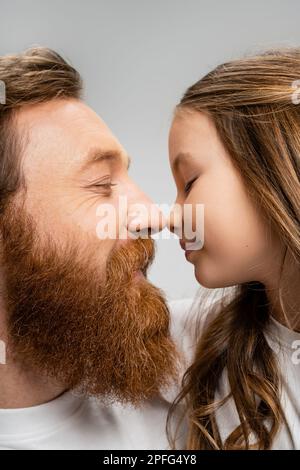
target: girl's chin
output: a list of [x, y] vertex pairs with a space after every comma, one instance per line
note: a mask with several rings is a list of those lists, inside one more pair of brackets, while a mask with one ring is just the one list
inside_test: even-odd
[[196, 263], [194, 273], [195, 273], [195, 277], [199, 284], [203, 287], [212, 289], [224, 287], [224, 283], [219, 279], [214, 278], [216, 277], [211, 273], [205, 272], [204, 267], [202, 263]]
[[212, 274], [214, 273], [208, 274], [210, 273], [205, 273], [203, 269], [203, 266], [195, 266], [195, 271], [194, 269], [195, 277], [196, 279], [201, 286], [206, 288], [213, 289], [218, 289], [230, 287], [237, 285], [239, 282], [232, 279], [220, 279], [220, 277], [217, 277]]
[[209, 260], [203, 250], [197, 250], [193, 251], [186, 251], [185, 255], [188, 262], [194, 265], [194, 271], [195, 277], [199, 284], [203, 287], [213, 289], [226, 287], [235, 284], [229, 282], [226, 283], [225, 279], [220, 279], [220, 276], [216, 276], [216, 273], [219, 274], [221, 273], [211, 268], [213, 267], [207, 265], [207, 261], [209, 265]]

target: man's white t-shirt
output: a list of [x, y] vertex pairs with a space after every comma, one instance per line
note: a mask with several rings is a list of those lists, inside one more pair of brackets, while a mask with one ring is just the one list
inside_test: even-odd
[[[166, 433], [166, 423], [168, 410], [170, 405], [167, 394], [147, 402], [139, 408], [117, 404], [106, 405], [92, 398], [81, 398], [70, 392], [66, 392], [57, 398], [47, 403], [41, 405], [19, 409], [0, 409], [0, 449], [105, 449], [109, 450], [120, 449], [126, 449], [130, 450], [141, 449], [150, 450], [169, 449]], [[191, 302], [179, 302], [176, 309], [176, 315], [172, 321], [172, 333], [176, 335], [178, 317], [181, 307], [183, 316]], [[184, 435], [178, 442], [177, 447], [182, 448], [184, 444]]]
[[[169, 449], [165, 428], [168, 408], [179, 391], [177, 387], [164, 392], [162, 396], [148, 402], [138, 409], [129, 406], [125, 407], [117, 404], [106, 405], [92, 398], [84, 399], [67, 392], [50, 402], [37, 406], [20, 409], [0, 409], [0, 449], [103, 449], [107, 450], [122, 449], [134, 450], [139, 449]], [[300, 449], [300, 352], [300, 334], [289, 330], [272, 318], [266, 338], [278, 358], [280, 368], [284, 378], [281, 400], [286, 417], [287, 426], [283, 425], [275, 439], [272, 449]], [[182, 364], [182, 375], [192, 360], [199, 333], [195, 321], [198, 315], [191, 299], [170, 302], [171, 320], [171, 330], [180, 350], [184, 352], [185, 360]], [[217, 412], [217, 421], [222, 439], [225, 440], [229, 433], [238, 426], [239, 420], [234, 403], [230, 400]], [[228, 393], [228, 383], [225, 369], [221, 382], [217, 399]], [[183, 431], [177, 444], [178, 449], [184, 448], [186, 435]], [[200, 324], [204, 325], [206, 312], [200, 312]]]
[[65, 392], [63, 395], [47, 403], [27, 408], [11, 410], [0, 410], [0, 449], [43, 449], [94, 450], [104, 449], [108, 450], [121, 449], [167, 449], [168, 445], [165, 433], [165, 423], [168, 406], [166, 402], [159, 400], [150, 402], [138, 410], [118, 405], [105, 406], [90, 398], [84, 399], [75, 396], [69, 392]]

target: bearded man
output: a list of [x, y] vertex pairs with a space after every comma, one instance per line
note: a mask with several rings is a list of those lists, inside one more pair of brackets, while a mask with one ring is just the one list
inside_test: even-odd
[[[127, 200], [127, 217], [116, 217], [114, 223], [118, 234], [150, 234], [161, 230], [164, 225], [163, 215], [128, 175], [129, 156], [101, 118], [81, 100], [82, 81], [77, 71], [54, 51], [44, 48], [34, 48], [17, 55], [0, 57], [0, 81], [5, 84], [5, 102], [0, 103], [0, 227], [1, 279], [0, 338], [6, 349], [6, 361], [0, 367], [0, 449], [145, 449], [166, 448], [165, 423], [168, 406], [160, 393], [176, 380], [178, 355], [170, 334], [170, 315], [162, 292], [147, 280], [147, 270], [154, 257], [154, 243], [150, 236], [101, 237], [97, 228], [99, 222], [98, 209], [105, 204], [117, 210], [121, 196]], [[143, 205], [148, 215], [130, 218], [137, 204]]]

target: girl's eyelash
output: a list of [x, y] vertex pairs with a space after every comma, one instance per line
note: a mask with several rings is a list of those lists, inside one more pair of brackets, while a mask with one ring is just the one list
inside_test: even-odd
[[184, 190], [185, 193], [188, 193], [192, 186], [195, 181], [196, 181], [197, 177], [194, 178], [185, 185]]

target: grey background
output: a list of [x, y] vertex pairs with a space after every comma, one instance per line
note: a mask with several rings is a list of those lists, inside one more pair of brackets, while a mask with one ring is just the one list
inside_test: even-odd
[[[225, 60], [273, 46], [300, 45], [300, 0], [254, 0], [250, 1], [228, 0], [151, 0], [84, 0], [14, 0], [6, 1], [0, 0], [0, 54], [16, 52], [35, 44], [47, 46], [53, 48], [70, 60], [83, 76], [86, 88], [86, 100], [108, 124], [133, 158], [131, 174], [156, 202], [171, 204], [176, 194], [168, 163], [167, 140], [173, 109], [185, 89], [209, 70]], [[198, 287], [194, 278], [192, 265], [187, 264], [177, 240], [158, 240], [158, 255], [150, 273], [150, 278], [165, 290], [169, 298], [175, 299], [194, 295]]]

